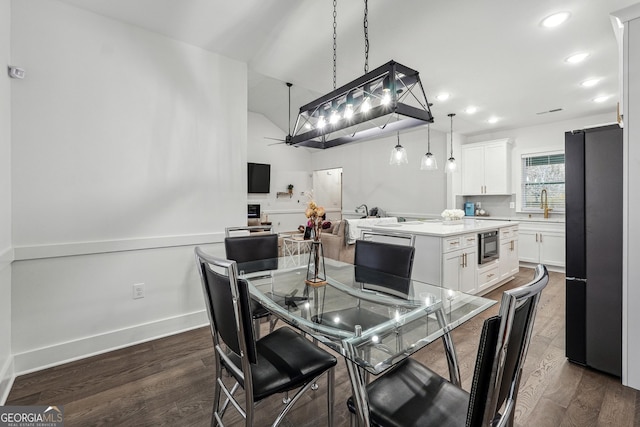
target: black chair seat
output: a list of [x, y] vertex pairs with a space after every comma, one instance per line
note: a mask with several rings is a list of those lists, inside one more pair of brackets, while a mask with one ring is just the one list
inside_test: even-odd
[[[384, 381], [374, 381], [367, 386], [367, 390], [370, 408], [372, 426], [397, 427], [407, 427], [411, 426], [420, 427], [432, 426], [445, 427], [465, 427], [469, 400], [469, 393], [451, 383], [419, 363], [409, 358], [391, 371], [383, 376]], [[349, 398], [347, 404], [351, 412], [356, 412], [353, 398]]]
[[312, 316], [312, 321], [316, 323], [330, 325], [345, 330], [354, 331], [356, 325], [360, 325], [363, 331], [386, 321], [390, 319], [389, 318], [367, 309], [358, 306], [336, 311], [325, 313], [319, 316]]
[[[337, 361], [335, 357], [318, 347], [301, 335], [286, 327], [282, 327], [267, 335], [256, 342], [257, 362], [251, 365], [251, 372], [253, 380], [253, 386], [254, 398], [256, 402], [271, 395], [295, 389], [312, 380], [328, 369], [336, 365]], [[233, 353], [228, 356], [241, 369], [240, 358]], [[237, 381], [243, 386], [242, 378], [236, 377]]]
[[250, 301], [250, 306], [252, 318], [255, 319], [266, 317], [270, 315], [270, 313], [263, 305], [256, 301], [252, 299]]

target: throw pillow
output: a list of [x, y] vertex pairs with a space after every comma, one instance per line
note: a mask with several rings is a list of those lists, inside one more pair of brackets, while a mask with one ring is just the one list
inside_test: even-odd
[[335, 223], [332, 231], [332, 234], [337, 236], [339, 232], [339, 231], [342, 221], [339, 221]]

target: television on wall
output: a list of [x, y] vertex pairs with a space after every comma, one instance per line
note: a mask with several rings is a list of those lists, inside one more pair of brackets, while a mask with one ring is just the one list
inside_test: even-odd
[[248, 163], [247, 172], [248, 170], [248, 193], [270, 193], [270, 164], [252, 163]]

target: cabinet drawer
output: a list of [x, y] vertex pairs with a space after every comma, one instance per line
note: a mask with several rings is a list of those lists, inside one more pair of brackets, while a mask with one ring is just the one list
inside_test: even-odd
[[462, 247], [465, 248], [472, 248], [477, 246], [477, 234], [469, 234], [461, 237], [462, 241], [461, 242]]
[[478, 290], [482, 290], [487, 288], [497, 283], [500, 279], [499, 265], [495, 264], [489, 268], [478, 271]]
[[461, 236], [455, 236], [451, 237], [445, 238], [443, 240], [443, 253], [446, 253], [451, 251], [460, 249], [462, 246], [461, 240]]
[[518, 237], [518, 231], [517, 227], [506, 227], [508, 228], [504, 228], [500, 229], [500, 239], [504, 241], [514, 237]]

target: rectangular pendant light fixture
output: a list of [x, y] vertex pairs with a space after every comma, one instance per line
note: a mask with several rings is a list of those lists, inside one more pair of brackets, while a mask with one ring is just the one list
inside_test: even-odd
[[418, 72], [392, 60], [345, 85], [301, 107], [294, 129], [290, 145], [324, 149], [352, 142], [380, 137], [387, 134], [433, 122], [433, 118]]

